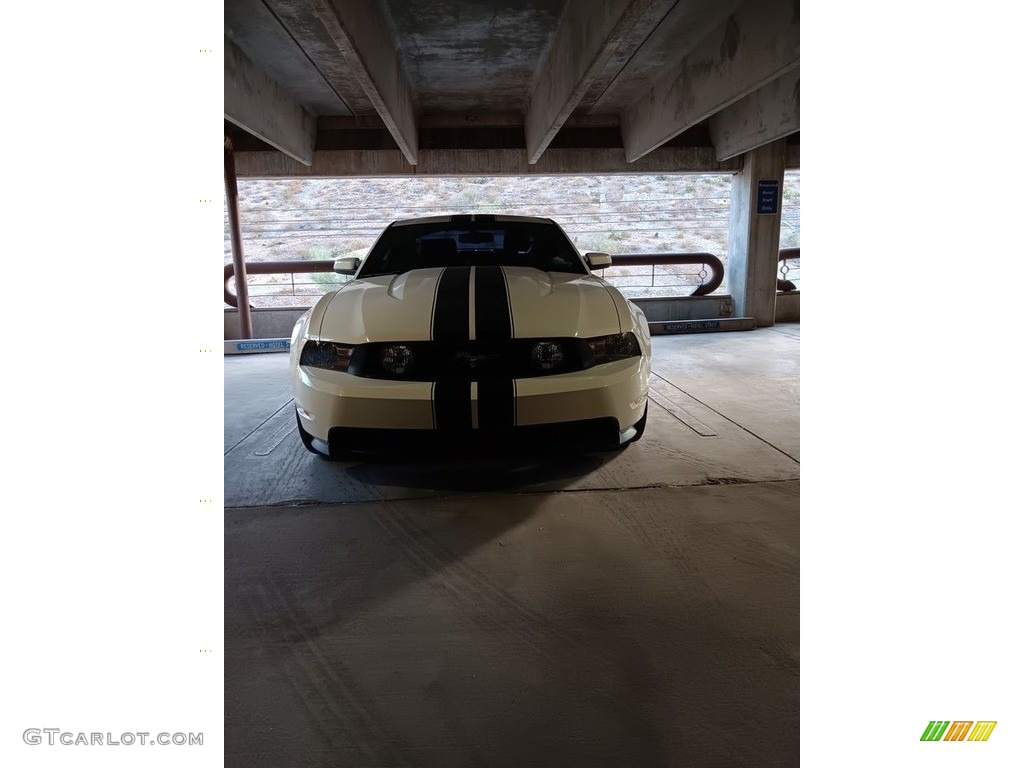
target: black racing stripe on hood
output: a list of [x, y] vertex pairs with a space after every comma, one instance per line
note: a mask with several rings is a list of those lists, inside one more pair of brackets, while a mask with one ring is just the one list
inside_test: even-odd
[[[432, 338], [435, 342], [464, 342], [469, 340], [469, 295], [471, 266], [446, 267], [439, 278], [433, 311]], [[467, 431], [472, 429], [471, 386], [469, 379], [454, 379], [442, 378], [437, 381], [432, 389], [436, 429], [446, 431]]]
[[509, 299], [504, 272], [499, 266], [480, 266], [476, 268], [475, 289], [475, 317], [476, 339], [484, 341], [512, 339], [512, 323]]
[[[495, 266], [483, 266], [476, 269], [475, 280], [475, 322], [476, 338], [481, 341], [505, 341], [513, 338], [513, 326], [506, 278], [502, 268]], [[478, 425], [481, 430], [500, 430], [512, 428], [515, 424], [515, 388], [513, 379], [483, 380], [478, 382]]]
[[435, 297], [432, 328], [432, 340], [437, 341], [465, 341], [469, 339], [469, 284], [471, 267], [467, 266], [448, 267], [441, 273]]

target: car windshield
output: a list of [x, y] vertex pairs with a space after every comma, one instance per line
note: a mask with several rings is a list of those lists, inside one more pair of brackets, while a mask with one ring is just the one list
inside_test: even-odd
[[485, 265], [531, 267], [544, 271], [586, 274], [586, 269], [580, 257], [560, 228], [549, 222], [493, 221], [456, 223], [447, 221], [417, 224], [403, 224], [389, 227], [367, 255], [365, 263], [359, 274], [359, 278], [399, 274], [418, 268]]

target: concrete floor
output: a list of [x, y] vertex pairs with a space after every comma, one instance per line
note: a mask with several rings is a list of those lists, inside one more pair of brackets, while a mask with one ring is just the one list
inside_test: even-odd
[[546, 456], [445, 457], [352, 464], [326, 462], [304, 451], [295, 432], [284, 354], [226, 357], [225, 474], [226, 511], [225, 638], [226, 766], [684, 766], [797, 765], [798, 757], [799, 324], [788, 324], [751, 332], [655, 337], [653, 405], [645, 439], [620, 453]]

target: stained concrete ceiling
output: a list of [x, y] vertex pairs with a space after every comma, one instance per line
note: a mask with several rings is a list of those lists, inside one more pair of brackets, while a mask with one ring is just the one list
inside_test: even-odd
[[799, 3], [790, 0], [225, 0], [225, 114], [243, 175], [343, 175], [354, 173], [575, 172], [736, 169], [743, 152], [785, 137], [799, 148]]

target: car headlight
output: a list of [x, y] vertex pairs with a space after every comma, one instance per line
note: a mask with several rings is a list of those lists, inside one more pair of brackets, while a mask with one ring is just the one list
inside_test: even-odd
[[594, 365], [625, 359], [641, 355], [641, 349], [638, 341], [632, 332], [622, 333], [587, 340], [587, 344], [594, 358]]
[[550, 371], [560, 366], [563, 362], [565, 358], [565, 354], [561, 344], [550, 341], [541, 341], [534, 344], [531, 351], [531, 362], [538, 370], [545, 371]]
[[412, 368], [414, 361], [414, 357], [411, 348], [405, 345], [387, 345], [380, 350], [380, 361], [383, 368], [388, 374], [395, 375], [405, 375], [409, 373]]
[[308, 341], [304, 346], [301, 353], [300, 364], [330, 370], [347, 371], [354, 347], [331, 342], [313, 341]]

